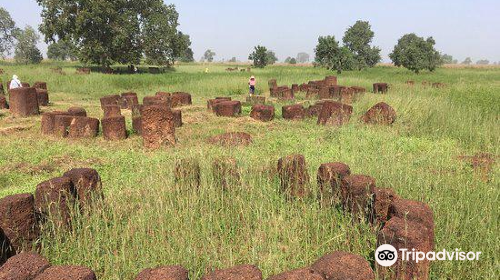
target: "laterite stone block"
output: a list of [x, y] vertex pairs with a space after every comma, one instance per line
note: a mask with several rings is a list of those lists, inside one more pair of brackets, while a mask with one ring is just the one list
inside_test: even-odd
[[97, 280], [95, 273], [90, 269], [86, 267], [80, 266], [66, 265], [68, 266], [52, 266], [48, 268], [41, 274], [33, 280]]
[[47, 90], [43, 89], [36, 89], [36, 92], [39, 106], [48, 106], [49, 104], [49, 95]]
[[138, 105], [139, 104], [137, 94], [132, 92], [121, 93], [121, 99], [120, 106], [121, 104], [121, 109], [127, 109], [131, 110], [134, 105]]
[[18, 194], [16, 195], [10, 195], [0, 199], [0, 227], [12, 246], [13, 250], [19, 253], [20, 252], [26, 249], [31, 249], [32, 244], [39, 236], [39, 232], [37, 220], [35, 213], [35, 206], [33, 194]]
[[376, 93], [387, 93], [388, 89], [388, 84], [386, 83], [374, 83], [373, 86], [373, 92]]
[[110, 118], [123, 116], [121, 114], [121, 107], [118, 105], [105, 105], [101, 107], [103, 108], [104, 118]]
[[42, 214], [44, 218], [53, 221], [56, 226], [66, 226], [70, 224], [71, 217], [71, 213], [75, 200], [75, 191], [74, 186], [69, 177], [57, 177], [43, 182], [37, 185], [35, 193], [35, 209]]
[[98, 173], [95, 169], [87, 168], [75, 168], [65, 172], [63, 176], [69, 178], [75, 190], [77, 199], [79, 204], [82, 209], [90, 209], [96, 201], [102, 200], [104, 196], [103, 192], [102, 187], [101, 179]]
[[298, 269], [282, 273], [271, 277], [266, 280], [326, 280], [320, 274], [314, 271], [310, 268], [301, 268], [303, 269]]
[[284, 119], [293, 120], [301, 120], [305, 118], [305, 113], [306, 113], [305, 109], [303, 105], [297, 104], [293, 105], [287, 105], [282, 107], [282, 115]]
[[353, 216], [359, 220], [365, 219], [370, 220], [372, 215], [372, 201], [374, 192], [375, 184], [375, 179], [369, 176], [363, 175], [348, 175], [343, 178], [341, 186], [341, 194], [342, 204], [345, 211], [348, 211], [353, 214]]
[[99, 124], [100, 124], [99, 120], [95, 118], [83, 117], [74, 117], [69, 127], [68, 138], [92, 138], [97, 137], [99, 130]]
[[305, 197], [308, 193], [309, 177], [306, 163], [304, 155], [291, 155], [279, 159], [278, 162], [277, 169], [281, 184], [281, 191], [286, 195], [290, 197], [296, 197], [300, 198]]
[[144, 147], [151, 149], [157, 149], [166, 145], [175, 145], [176, 141], [175, 136], [175, 123], [174, 116], [171, 110], [162, 106], [144, 106], [141, 113], [142, 131], [143, 141]]
[[27, 87], [18, 88], [9, 90], [10, 113], [15, 117], [26, 117], [39, 114], [39, 110], [38, 99], [36, 89]]
[[324, 102], [319, 115], [317, 124], [321, 125], [340, 126], [349, 122], [353, 111], [353, 107], [339, 102], [333, 101]]
[[240, 101], [223, 101], [225, 102], [221, 102], [214, 105], [214, 111], [217, 116], [230, 117], [236, 117], [241, 114], [242, 110], [242, 107]]
[[321, 275], [324, 279], [331, 280], [337, 279], [362, 280], [375, 280], [375, 275], [370, 265], [370, 263], [361, 256], [346, 252], [337, 251], [326, 255], [317, 260], [311, 267], [313, 271]]
[[228, 190], [235, 186], [240, 185], [240, 174], [238, 166], [236, 159], [228, 157], [223, 158], [219, 158], [214, 160], [212, 166], [212, 173], [215, 184], [224, 190]]
[[151, 269], [146, 269], [139, 273], [135, 279], [136, 280], [188, 280], [188, 271], [184, 268], [180, 266], [164, 266]]
[[116, 117], [112, 117], [104, 118], [101, 121], [102, 125], [102, 129], [103, 135], [105, 140], [109, 140], [113, 141], [122, 140], [127, 138], [126, 124], [124, 116], [120, 116]]
[[87, 113], [85, 109], [81, 107], [70, 107], [67, 111], [69, 115], [71, 115], [77, 117], [87, 117]]
[[341, 202], [341, 184], [343, 179], [347, 176], [351, 174], [350, 168], [347, 164], [339, 162], [335, 162], [331, 163], [325, 163], [320, 166], [317, 173], [317, 183], [321, 197], [321, 201], [329, 205], [333, 205]]
[[250, 117], [256, 120], [267, 122], [271, 121], [274, 119], [275, 111], [274, 106], [270, 105], [254, 105], [251, 110]]
[[363, 115], [362, 119], [365, 123], [370, 124], [376, 124], [389, 125], [394, 123], [396, 119], [396, 111], [389, 105], [383, 102], [380, 102], [372, 107]]
[[105, 106], [114, 105], [118, 105], [119, 107], [121, 98], [119, 95], [110, 95], [100, 98], [101, 108], [102, 108]]
[[256, 266], [252, 265], [240, 265], [231, 268], [225, 269], [217, 270], [202, 277], [201, 280], [262, 280], [262, 273]]
[[392, 217], [377, 234], [377, 246], [384, 244], [389, 244], [395, 247], [398, 252], [398, 259], [395, 264], [388, 268], [376, 264], [376, 268], [379, 279], [402, 280], [414, 280], [412, 279], [426, 280], [430, 279], [429, 275], [430, 267], [430, 263], [427, 259], [417, 262], [413, 259], [402, 261], [402, 255], [399, 250], [405, 248], [410, 251], [414, 250], [426, 253], [433, 250], [431, 238], [434, 238], [426, 227], [419, 223], [397, 217]]
[[26, 253], [21, 253], [10, 258], [4, 265], [0, 267], [0, 279], [7, 280], [28, 280], [33, 279], [40, 274], [45, 270], [51, 266], [47, 259], [35, 253], [28, 252]]

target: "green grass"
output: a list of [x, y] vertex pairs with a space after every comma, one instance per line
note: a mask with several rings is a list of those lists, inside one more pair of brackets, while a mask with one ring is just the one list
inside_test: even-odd
[[[0, 135], [0, 197], [19, 192], [33, 192], [39, 182], [58, 176], [72, 167], [92, 167], [100, 172], [105, 190], [106, 207], [76, 222], [74, 231], [46, 235], [43, 240], [42, 253], [56, 264], [79, 264], [88, 266], [96, 271], [100, 279], [132, 279], [142, 269], [159, 265], [180, 264], [189, 269], [191, 279], [197, 279], [210, 268], [222, 268], [243, 263], [258, 264], [265, 276], [308, 265], [322, 255], [335, 250], [351, 251], [373, 261], [372, 253], [375, 248], [375, 231], [365, 224], [354, 224], [338, 210], [322, 207], [312, 199], [290, 202], [278, 193], [279, 182], [272, 170], [281, 156], [296, 153], [305, 154], [313, 188], [317, 169], [321, 163], [339, 161], [347, 163], [354, 173], [372, 175], [377, 181], [377, 186], [394, 188], [401, 197], [427, 202], [434, 211], [436, 227], [436, 250], [460, 248], [465, 251], [482, 251], [481, 260], [474, 262], [447, 261], [433, 262], [431, 272], [431, 279], [498, 279], [500, 245], [498, 168], [494, 165], [490, 182], [482, 182], [469, 165], [457, 157], [483, 152], [499, 155], [500, 124], [500, 68], [483, 68], [438, 69], [435, 73], [413, 74], [403, 69], [380, 67], [360, 72], [346, 72], [338, 76], [340, 84], [364, 86], [369, 89], [374, 82], [387, 82], [393, 85], [388, 95], [367, 94], [355, 104], [351, 123], [340, 128], [320, 127], [312, 119], [299, 122], [286, 121], [281, 118], [281, 103], [276, 103], [277, 119], [269, 123], [258, 123], [246, 115], [237, 119], [217, 118], [205, 109], [207, 99], [225, 95], [244, 101], [249, 73], [224, 72], [228, 65], [210, 65], [208, 74], [204, 73], [205, 65], [180, 65], [172, 72], [159, 75], [107, 75], [96, 73], [86, 76], [75, 75], [75, 64], [60, 64], [68, 75], [60, 76], [49, 71], [56, 64], [43, 64], [39, 66], [19, 66], [4, 64], [3, 82], [13, 74], [30, 83], [40, 79], [48, 84], [52, 106], [42, 109], [48, 111], [79, 105], [85, 107], [91, 116], [102, 117], [98, 97], [128, 91], [137, 92], [140, 98], [158, 91], [184, 91], [192, 93], [195, 105], [183, 109], [184, 126], [176, 131], [179, 143], [176, 147], [155, 151], [144, 151], [140, 137], [133, 135], [125, 141], [107, 142], [101, 138], [87, 140], [56, 139], [40, 135], [40, 116], [13, 120], [6, 110], [0, 113], [0, 128], [24, 127], [9, 135]], [[266, 93], [267, 79], [277, 78], [280, 85], [305, 82], [332, 74], [321, 68], [275, 66], [252, 70], [258, 81], [257, 91]], [[226, 191], [217, 188], [211, 173], [212, 161], [222, 155], [237, 158], [243, 183]], [[173, 183], [173, 166], [176, 158], [199, 158], [202, 169], [202, 186], [198, 189]], [[391, 127], [362, 125], [357, 119], [371, 106], [380, 101], [388, 102], [398, 113], [398, 121]], [[207, 144], [206, 139], [220, 132], [245, 131], [254, 136], [254, 144], [241, 148], [222, 148]], [[441, 82], [447, 85], [443, 90], [420, 86], [421, 81]], [[416, 80], [416, 87], [405, 86], [405, 80]]]

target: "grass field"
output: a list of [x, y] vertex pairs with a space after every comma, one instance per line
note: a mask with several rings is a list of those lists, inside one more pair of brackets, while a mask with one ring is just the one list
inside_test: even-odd
[[[40, 116], [13, 120], [6, 111], [0, 111], [0, 197], [19, 192], [33, 192], [39, 182], [58, 176], [72, 167], [93, 167], [100, 173], [105, 190], [106, 207], [78, 221], [73, 232], [54, 231], [43, 238], [42, 253], [56, 264], [79, 264], [91, 267], [101, 279], [132, 279], [142, 269], [159, 265], [180, 264], [190, 270], [190, 279], [197, 279], [210, 268], [223, 268], [244, 263], [257, 264], [266, 277], [289, 269], [306, 266], [327, 252], [342, 250], [360, 254], [372, 262], [376, 239], [374, 230], [367, 224], [353, 224], [336, 209], [321, 208], [314, 199], [289, 202], [278, 193], [279, 181], [271, 171], [280, 157], [295, 153], [305, 154], [313, 187], [317, 169], [321, 163], [339, 161], [346, 162], [354, 173], [374, 176], [378, 186], [393, 188], [402, 197], [427, 202], [434, 211], [436, 227], [436, 250], [460, 248], [465, 251], [482, 251], [480, 261], [435, 261], [431, 269], [431, 279], [498, 279], [500, 275], [500, 206], [499, 169], [494, 165], [489, 182], [483, 182], [460, 156], [481, 153], [500, 154], [500, 68], [451, 68], [415, 75], [406, 70], [390, 67], [378, 67], [360, 72], [345, 72], [338, 76], [339, 84], [364, 86], [369, 89], [374, 82], [387, 82], [393, 85], [388, 95], [367, 94], [354, 105], [354, 115], [349, 124], [339, 128], [317, 126], [313, 119], [298, 122], [282, 120], [280, 103], [276, 103], [277, 118], [269, 123], [257, 122], [248, 117], [250, 107], [243, 107], [243, 117], [233, 119], [216, 117], [206, 110], [206, 99], [225, 95], [244, 101], [249, 74], [226, 72], [227, 65], [209, 65], [209, 73], [204, 73], [205, 65], [180, 65], [167, 74], [113, 75], [98, 74], [75, 75], [75, 64], [60, 64], [67, 75], [55, 75], [48, 69], [57, 65], [48, 63], [37, 66], [0, 65], [6, 73], [0, 76], [5, 83], [15, 73], [25, 82], [47, 81], [52, 105], [42, 110], [49, 111], [76, 105], [85, 107], [90, 116], [101, 117], [98, 97], [129, 91], [135, 91], [141, 98], [159, 91], [184, 91], [192, 93], [194, 105], [183, 108], [184, 126], [176, 131], [179, 143], [174, 147], [152, 152], [143, 150], [141, 137], [134, 135], [121, 142], [107, 142], [101, 138], [79, 141], [46, 137], [40, 134]], [[251, 72], [258, 80], [257, 91], [268, 95], [267, 80], [276, 77], [279, 84], [302, 83], [332, 74], [322, 68], [274, 66]], [[242, 184], [226, 191], [216, 188], [211, 173], [212, 160], [228, 155], [237, 159], [242, 175]], [[175, 184], [172, 175], [175, 159], [196, 157], [202, 166], [202, 184], [199, 190]], [[370, 107], [381, 100], [391, 104], [398, 114], [398, 121], [392, 127], [363, 125], [357, 120]], [[242, 130], [251, 134], [255, 140], [249, 147], [223, 148], [207, 144], [206, 139], [218, 133]], [[420, 86], [421, 81], [446, 83], [442, 89]], [[417, 85], [409, 88], [405, 80], [415, 80]], [[302, 95], [297, 102], [309, 102]]]

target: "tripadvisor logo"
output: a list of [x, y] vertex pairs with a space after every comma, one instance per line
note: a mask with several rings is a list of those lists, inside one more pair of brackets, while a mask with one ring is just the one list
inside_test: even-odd
[[387, 244], [385, 244], [378, 247], [375, 253], [375, 258], [378, 264], [382, 266], [386, 267], [394, 265], [398, 258], [398, 253], [394, 246]]
[[418, 251], [414, 249], [411, 250], [404, 248], [399, 249], [399, 253], [393, 245], [385, 244], [378, 247], [375, 253], [375, 259], [378, 264], [382, 266], [387, 267], [394, 265], [398, 259], [398, 255], [402, 255], [401, 256], [402, 261], [413, 261], [417, 263], [425, 260], [432, 261], [439, 260], [462, 261], [469, 260], [467, 261], [479, 260], [480, 252], [464, 252], [457, 249], [454, 251], [448, 251], [444, 248], [442, 251], [436, 252], [433, 251], [425, 252]]

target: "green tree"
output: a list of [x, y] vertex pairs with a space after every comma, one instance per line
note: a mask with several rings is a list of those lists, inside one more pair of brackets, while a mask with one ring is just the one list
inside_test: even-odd
[[133, 1], [119, 0], [104, 1], [100, 0], [36, 0], [42, 8], [42, 22], [40, 29], [47, 43], [62, 40], [74, 42], [78, 50], [78, 58], [85, 63], [94, 63], [106, 67], [114, 63], [131, 64], [138, 64], [145, 54], [148, 61], [160, 65], [170, 65], [181, 51], [175, 48], [183, 44], [176, 41], [184, 39], [177, 30], [178, 24], [178, 14], [173, 5], [165, 5], [162, 0], [137, 0]]
[[442, 62], [445, 64], [453, 64], [454, 62], [454, 60], [452, 56], [447, 54], [442, 54], [441, 57]]
[[274, 51], [270, 50], [268, 50], [266, 54], [267, 56], [267, 63], [269, 64], [273, 64], [277, 62], [278, 60], [277, 56], [275, 55]]
[[177, 12], [174, 5], [166, 5], [161, 2], [154, 1], [154, 5], [148, 9], [151, 9], [145, 14], [144, 19], [142, 39], [144, 46], [144, 52], [146, 56], [146, 62], [149, 64], [168, 66], [172, 64], [183, 56], [190, 45], [190, 41], [189, 36], [177, 31], [179, 14]]
[[374, 33], [371, 29], [371, 25], [366, 21], [357, 21], [355, 24], [347, 29], [343, 38], [344, 46], [348, 48], [351, 52], [353, 56], [354, 62], [354, 66], [359, 70], [361, 70], [370, 67], [374, 67], [381, 59], [380, 52], [381, 50], [377, 47], [371, 47], [370, 45], [374, 37]]
[[269, 64], [269, 52], [266, 47], [258, 45], [259, 46], [254, 47], [254, 51], [249, 55], [249, 60], [253, 60], [253, 66], [259, 68], [263, 68]]
[[49, 59], [56, 60], [70, 60], [74, 61], [77, 60], [77, 53], [76, 46], [72, 43], [64, 40], [60, 40], [56, 42], [49, 45], [47, 51], [47, 56]]
[[15, 47], [14, 58], [17, 63], [28, 64], [35, 64], [40, 63], [43, 59], [42, 55], [40, 51], [36, 45], [39, 42], [40, 38], [36, 32], [31, 26], [27, 26], [24, 30], [20, 31], [17, 37], [17, 43]]
[[389, 56], [395, 65], [399, 67], [402, 66], [417, 73], [425, 69], [433, 72], [442, 62], [440, 53], [434, 48], [435, 42], [432, 37], [425, 39], [416, 35], [417, 34], [412, 33], [411, 34], [407, 34], [400, 38], [392, 53]]
[[339, 42], [335, 38], [334, 36], [320, 36], [318, 39], [318, 44], [315, 49], [315, 63], [330, 70], [336, 70], [339, 74], [345, 70], [352, 70], [355, 63], [354, 57], [352, 53], [347, 47], [343, 47], [339, 46]]
[[472, 63], [472, 59], [469, 57], [467, 57], [462, 63], [462, 64], [467, 65], [473, 64]]
[[207, 50], [206, 50], [204, 54], [202, 59], [205, 61], [212, 62], [213, 62], [214, 58], [215, 55], [216, 57], [216, 53], [209, 49]]
[[310, 58], [309, 54], [308, 54], [304, 52], [301, 52], [297, 54], [296, 61], [299, 63], [305, 63], [309, 62]]
[[11, 51], [15, 44], [15, 37], [19, 34], [19, 30], [16, 26], [8, 11], [1, 7], [0, 8], [0, 57], [3, 58], [7, 55], [11, 54]]
[[228, 61], [232, 63], [237, 62], [237, 61], [236, 57], [233, 57]]

